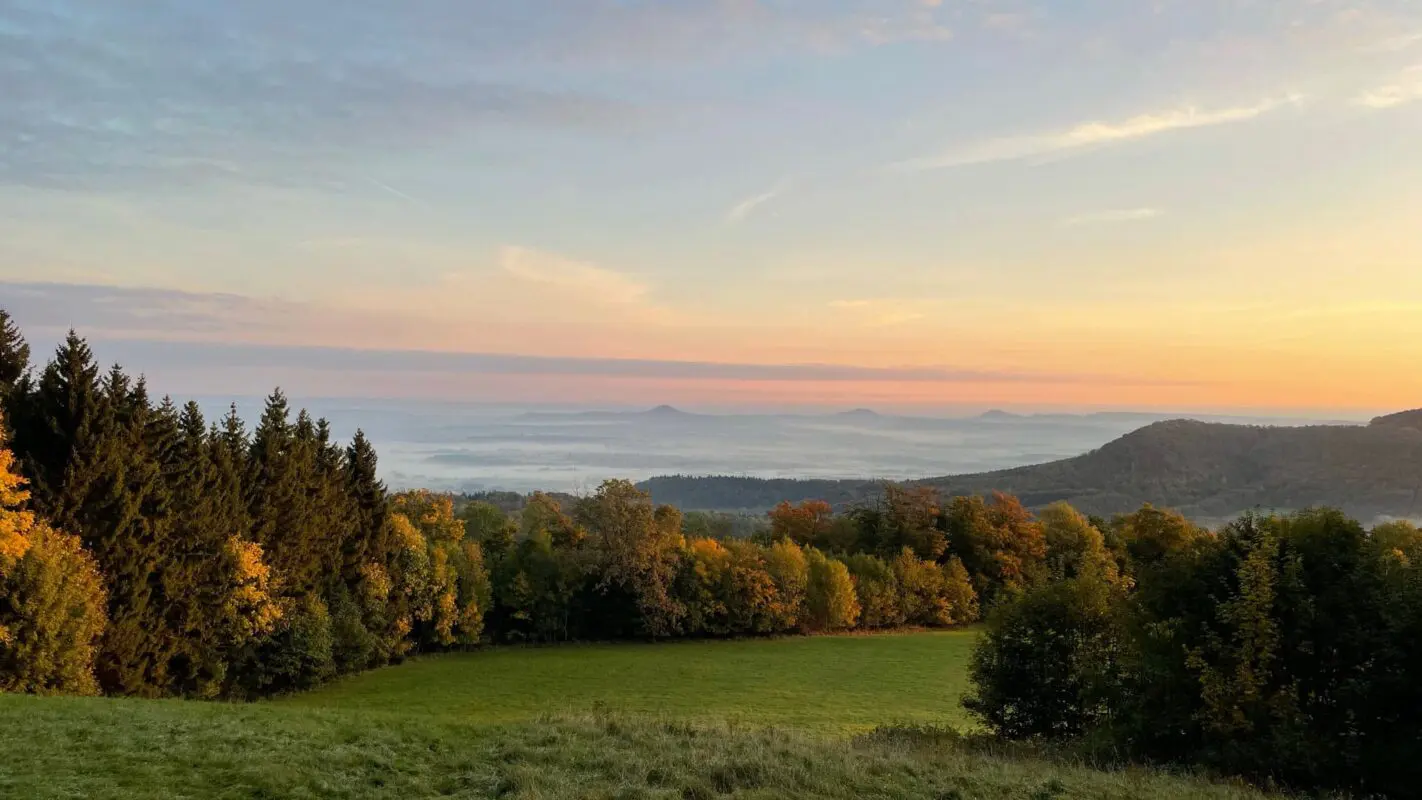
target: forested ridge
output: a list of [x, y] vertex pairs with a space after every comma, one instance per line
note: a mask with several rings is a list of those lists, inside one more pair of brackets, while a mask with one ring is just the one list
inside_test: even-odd
[[[1153, 423], [1083, 455], [1053, 462], [986, 473], [912, 480], [905, 485], [933, 487], [944, 495], [1007, 492], [1034, 509], [1065, 500], [1087, 513], [1109, 515], [1128, 512], [1148, 502], [1173, 507], [1194, 518], [1220, 522], [1253, 508], [1295, 510], [1316, 505], [1330, 505], [1362, 519], [1422, 516], [1422, 410], [1380, 417], [1368, 425], [1328, 425], [1273, 427], [1176, 420]], [[687, 509], [762, 511], [783, 501], [822, 499], [844, 508], [875, 496], [881, 484], [863, 480], [807, 480], [722, 477], [666, 476], [638, 484], [665, 501]]]

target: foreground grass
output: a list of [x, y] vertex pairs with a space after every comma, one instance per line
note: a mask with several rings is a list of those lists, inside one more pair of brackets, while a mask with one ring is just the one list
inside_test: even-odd
[[1123, 800], [1127, 798], [1261, 800], [1269, 796], [1244, 789], [1142, 771], [1106, 773], [1078, 767], [976, 754], [938, 737], [835, 739], [759, 729], [589, 716], [492, 726], [437, 717], [261, 704], [237, 706], [191, 702], [0, 696], [0, 798], [399, 798], [446, 797], [573, 798], [863, 798], [916, 797], [958, 800], [1003, 798]]
[[907, 634], [537, 648], [508, 648], [427, 658], [349, 678], [312, 692], [278, 700], [277, 704], [305, 708], [336, 708], [415, 715], [428, 720], [503, 723], [526, 721], [545, 714], [584, 714], [607, 710], [695, 721], [729, 722], [751, 726], [780, 726], [821, 733], [852, 733], [887, 724], [969, 725], [958, 701], [967, 687], [967, 664], [976, 631], [958, 631]]

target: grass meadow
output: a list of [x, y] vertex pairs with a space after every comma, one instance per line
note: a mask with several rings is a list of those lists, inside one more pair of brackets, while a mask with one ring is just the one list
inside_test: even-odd
[[1268, 796], [1246, 788], [1137, 769], [1115, 773], [990, 751], [962, 742], [952, 729], [967, 724], [957, 704], [973, 633], [963, 632], [637, 645], [507, 648], [428, 658], [347, 679], [308, 694], [244, 705], [183, 701], [0, 696], [0, 797], [44, 800], [63, 798], [220, 798], [226, 800], [284, 798], [626, 798], [893, 798], [1054, 800], [1058, 798], [1260, 800]]
[[958, 703], [967, 688], [966, 669], [975, 633], [965, 630], [923, 633], [525, 648], [499, 648], [481, 652], [441, 655], [354, 676], [311, 692], [272, 701], [283, 707], [340, 708], [470, 722], [505, 723], [525, 721], [549, 714], [615, 713], [686, 721], [723, 722], [754, 727], [777, 726], [817, 733], [854, 733], [890, 723], [963, 727], [970, 723]]

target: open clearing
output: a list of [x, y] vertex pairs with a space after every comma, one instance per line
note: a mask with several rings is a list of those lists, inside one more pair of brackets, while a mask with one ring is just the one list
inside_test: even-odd
[[309, 693], [273, 701], [280, 705], [396, 713], [459, 721], [502, 723], [528, 721], [547, 714], [581, 714], [600, 711], [690, 721], [729, 722], [754, 727], [778, 726], [825, 733], [865, 731], [879, 725], [910, 723], [965, 727], [970, 723], [958, 703], [967, 686], [966, 670], [975, 632], [967, 630], [926, 633], [788, 638], [782, 639], [494, 649], [488, 651], [423, 658], [400, 666], [357, 675]]

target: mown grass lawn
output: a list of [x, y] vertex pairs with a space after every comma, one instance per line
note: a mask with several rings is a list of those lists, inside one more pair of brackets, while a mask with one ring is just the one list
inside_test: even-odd
[[965, 727], [970, 723], [958, 703], [967, 686], [966, 668], [975, 632], [959, 631], [875, 635], [527, 648], [513, 647], [416, 659], [403, 665], [354, 676], [309, 693], [272, 701], [282, 707], [333, 708], [462, 722], [505, 723], [533, 720], [542, 715], [602, 712], [690, 721], [724, 722], [751, 727], [779, 726], [820, 733], [849, 733], [889, 724], [912, 723]]

